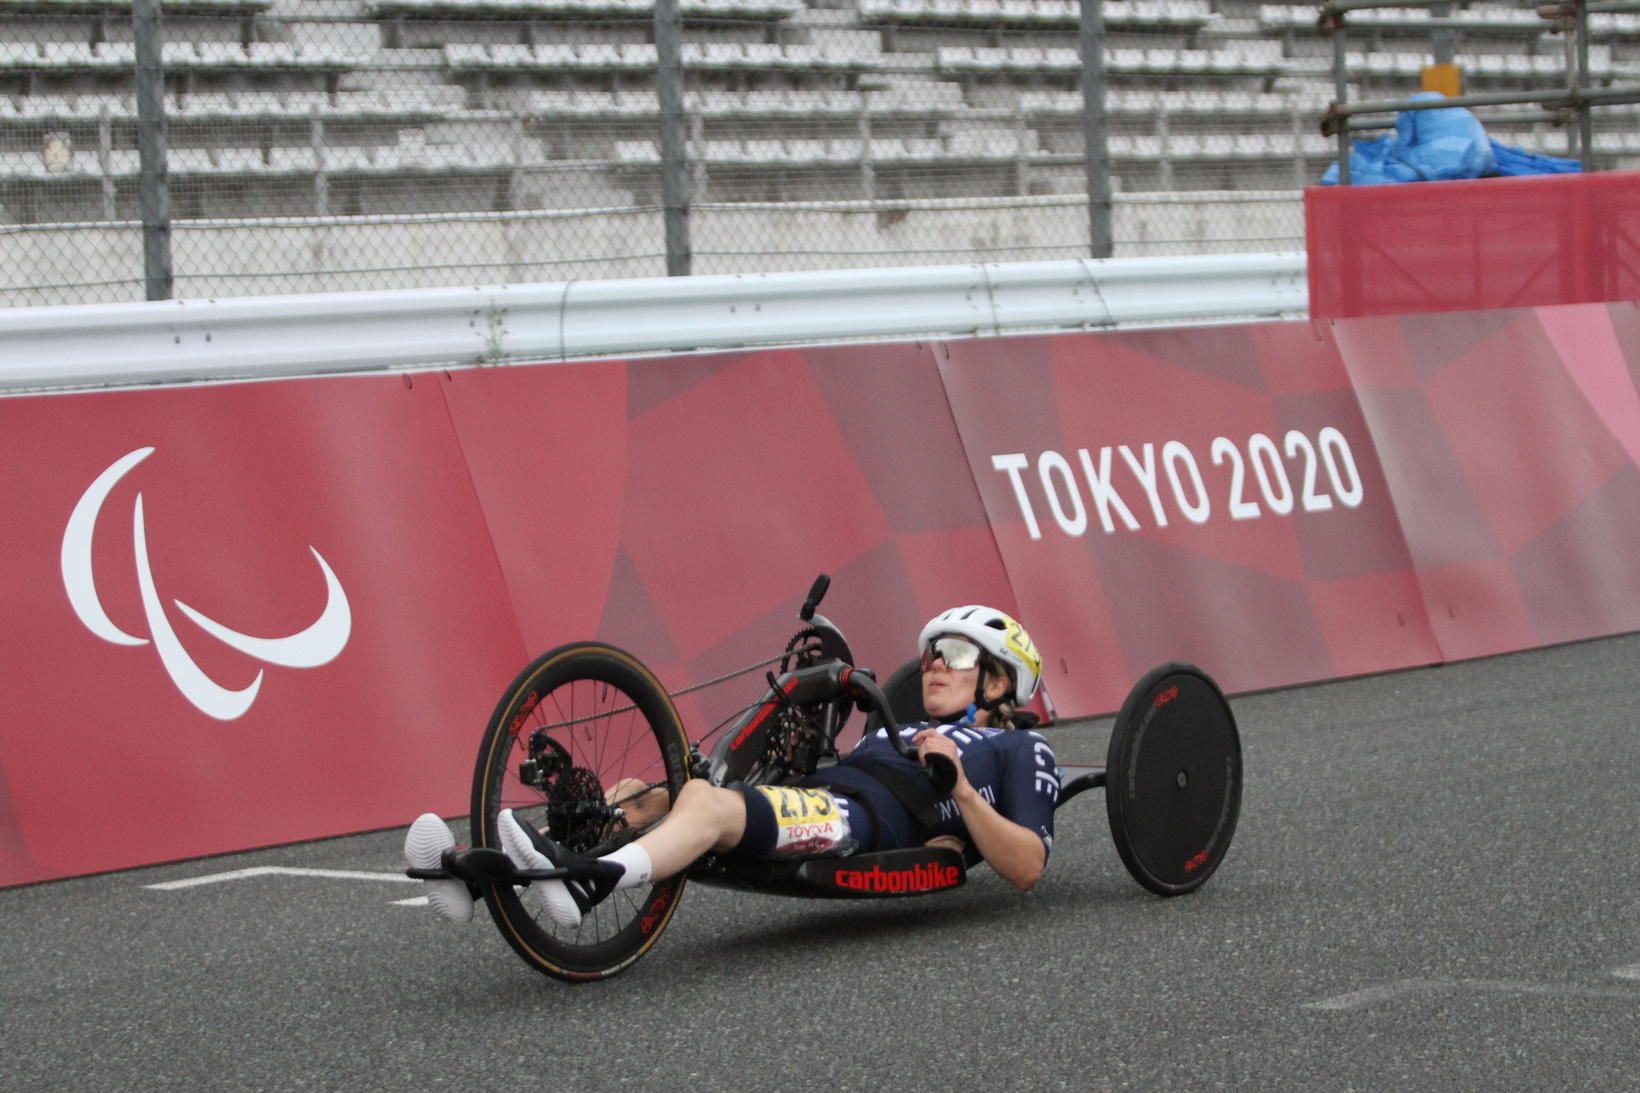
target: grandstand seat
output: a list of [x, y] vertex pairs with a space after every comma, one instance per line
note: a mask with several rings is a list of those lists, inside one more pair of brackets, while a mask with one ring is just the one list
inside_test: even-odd
[[914, 161], [933, 161], [942, 157], [945, 149], [938, 138], [905, 138], [901, 144], [899, 158]]
[[572, 68], [581, 67], [571, 46], [533, 46], [515, 43], [472, 45], [452, 42], [444, 47], [445, 61], [452, 69], [519, 70], [546, 68]]
[[1161, 74], [1190, 71], [1200, 71], [1204, 60], [1200, 51], [1151, 48], [1144, 51], [1143, 71]]
[[181, 176], [210, 174], [215, 172], [215, 166], [211, 157], [211, 150], [206, 148], [174, 148], [167, 149], [166, 164], [168, 174], [175, 176]]
[[1195, 151], [1199, 157], [1212, 159], [1229, 159], [1236, 153], [1236, 141], [1232, 135], [1215, 133], [1203, 135], [1198, 146]]
[[[956, 24], [1052, 28], [1075, 27], [1081, 15], [1078, 0], [858, 0], [857, 8], [861, 23]], [[1214, 18], [1206, 0], [1108, 0], [1103, 6], [1103, 17], [1108, 26], [1163, 27], [1199, 27]]]
[[1014, 135], [991, 132], [960, 132], [952, 136], [947, 143], [948, 158], [978, 159], [983, 160], [1006, 159], [1016, 157], [1020, 149]]
[[267, 172], [278, 174], [314, 174], [317, 170], [317, 159], [313, 148], [298, 148], [276, 147], [271, 149]]
[[[639, 17], [653, 14], [654, 0], [379, 0], [368, 8], [374, 17], [515, 19]], [[802, 8], [801, 0], [681, 0], [679, 7], [685, 17], [707, 17], [749, 19], [785, 19]]]
[[642, 165], [659, 164], [661, 156], [658, 148], [653, 141], [617, 141], [614, 146], [615, 158], [618, 163], [632, 165]]
[[[1085, 103], [1081, 92], [1027, 92], [1019, 98], [1019, 109], [1026, 114], [1042, 114], [1078, 117], [1085, 112]], [[1150, 97], [1152, 92], [1120, 90], [1112, 88], [1106, 91], [1106, 113], [1130, 113], [1143, 112], [1145, 107], [1137, 104], [1135, 96]]]
[[568, 117], [583, 117], [590, 118], [616, 116], [622, 113], [621, 105], [615, 93], [572, 88], [566, 91], [533, 91], [517, 104], [532, 116], [547, 118]]
[[1319, 158], [1336, 156], [1338, 149], [1336, 138], [1324, 136], [1315, 132], [1305, 132], [1300, 135], [1299, 148], [1302, 155], [1306, 158]]
[[329, 174], [338, 174], [353, 173], [368, 169], [371, 165], [369, 151], [366, 147], [350, 146], [326, 147], [323, 151], [323, 170]]
[[801, 139], [783, 142], [782, 157], [783, 162], [791, 164], [814, 164], [827, 162], [829, 155], [829, 151], [824, 140]]
[[[706, 144], [704, 148], [692, 149], [695, 155], [709, 163], [724, 164], [737, 164], [749, 162], [750, 156], [746, 150], [744, 141], [713, 141]], [[655, 154], [655, 163], [660, 161], [658, 149]]]
[[50, 177], [40, 154], [36, 153], [0, 153], [0, 181], [15, 182], [39, 178]]
[[722, 42], [695, 43], [694, 56], [685, 58], [699, 64], [721, 67], [733, 66], [738, 60], [738, 50], [733, 43]]
[[403, 168], [426, 171], [494, 174], [542, 162], [538, 145], [528, 141], [521, 149], [501, 144], [474, 147], [470, 145], [429, 145], [421, 147], [392, 149]]
[[236, 97], [227, 93], [196, 93], [188, 95], [181, 95], [167, 100], [166, 107], [170, 119], [180, 121], [238, 114], [240, 105]]
[[52, 95], [26, 96], [22, 101], [19, 115], [22, 120], [48, 122], [68, 117], [73, 112], [68, 96]]
[[0, 46], [0, 69], [62, 72], [133, 68], [135, 64], [134, 46], [130, 43], [104, 42], [94, 44], [78, 43], [6, 43]]
[[743, 92], [715, 91], [691, 93], [686, 99], [689, 109], [709, 117], [780, 117], [857, 116], [865, 106], [865, 97], [858, 91], [787, 89]]
[[30, 42], [19, 43], [13, 42], [0, 42], [0, 69], [11, 70], [35, 67], [43, 62], [43, 51], [40, 43]]
[[835, 164], [843, 164], [859, 162], [866, 153], [864, 141], [856, 139], [834, 139], [825, 140], [827, 160]]
[[1303, 25], [1305, 21], [1305, 15], [1303, 9], [1284, 4], [1263, 4], [1258, 8], [1257, 21], [1259, 26], [1270, 31], [1282, 31]]
[[1107, 142], [1107, 153], [1111, 159], [1154, 159], [1160, 156], [1160, 143], [1157, 138], [1145, 136], [1112, 135]]
[[[131, 0], [0, 0], [0, 11], [24, 14], [68, 15], [91, 11], [113, 15], [129, 15], [133, 6]], [[264, 10], [271, 6], [272, 0], [165, 0], [165, 7], [180, 15], [187, 14], [216, 15], [247, 14]]]
[[257, 149], [225, 147], [213, 150], [213, 158], [216, 171], [221, 174], [246, 174], [261, 173], [265, 171], [266, 164], [261, 152]]

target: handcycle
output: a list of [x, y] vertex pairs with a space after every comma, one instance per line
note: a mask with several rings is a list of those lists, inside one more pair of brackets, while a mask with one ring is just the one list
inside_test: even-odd
[[[708, 854], [683, 873], [642, 887], [617, 890], [573, 929], [561, 929], [520, 899], [520, 885], [573, 876], [572, 869], [518, 870], [502, 851], [497, 816], [507, 808], [577, 854], [597, 858], [637, 838], [659, 821], [687, 779], [706, 778], [713, 784], [778, 785], [801, 779], [837, 757], [837, 742], [854, 711], [867, 714], [866, 733], [882, 729], [901, 754], [913, 754], [899, 727], [924, 720], [917, 660], [904, 664], [882, 684], [856, 661], [840, 629], [816, 610], [830, 583], [822, 573], [798, 613], [803, 626], [779, 655], [748, 670], [773, 664], [764, 694], [706, 735], [718, 737], [708, 754], [687, 739], [673, 699], [646, 666], [626, 651], [597, 641], [565, 644], [535, 659], [508, 685], [486, 728], [472, 779], [470, 848], [445, 851], [439, 869], [407, 871], [412, 878], [459, 878], [481, 894], [496, 925], [511, 947], [537, 971], [572, 982], [607, 978], [629, 967], [652, 948], [674, 915], [688, 882], [808, 898], [892, 900], [960, 888], [977, 857], [943, 845], [784, 861], [752, 861]], [[1242, 788], [1241, 750], [1235, 718], [1217, 683], [1195, 666], [1170, 662], [1152, 669], [1131, 689], [1115, 721], [1104, 764], [1062, 765], [1056, 810], [1089, 789], [1105, 788], [1108, 822], [1119, 857], [1138, 884], [1161, 897], [1187, 894], [1202, 886], [1223, 862], [1236, 828]], [[954, 785], [955, 767], [932, 755], [927, 774], [942, 795]]]

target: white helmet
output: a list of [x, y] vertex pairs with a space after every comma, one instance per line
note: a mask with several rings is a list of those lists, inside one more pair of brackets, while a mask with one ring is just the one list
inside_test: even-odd
[[1041, 672], [1041, 658], [1029, 635], [1019, 623], [1004, 612], [980, 604], [949, 609], [928, 622], [919, 635], [919, 649], [925, 649], [932, 639], [949, 634], [968, 638], [1006, 667], [1012, 676], [1015, 685], [1013, 699], [1022, 706], [1035, 696]]

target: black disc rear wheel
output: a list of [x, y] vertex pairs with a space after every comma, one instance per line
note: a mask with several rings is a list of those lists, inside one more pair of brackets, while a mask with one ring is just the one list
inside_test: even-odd
[[1124, 865], [1141, 886], [1162, 896], [1183, 895], [1202, 886], [1224, 860], [1238, 821], [1242, 784], [1241, 750], [1235, 719], [1219, 687], [1202, 670], [1183, 664], [1165, 664], [1151, 671], [1132, 689], [1113, 727], [1107, 758], [1106, 802], [1113, 838]]
[[[617, 647], [594, 642], [562, 646], [532, 661], [506, 690], [492, 715], [479, 752], [471, 796], [473, 845], [501, 849], [496, 817], [505, 808], [576, 852], [596, 857], [629, 841], [667, 809], [688, 776], [688, 747], [676, 710], [661, 685], [641, 662]], [[580, 926], [570, 931], [556, 927], [535, 901], [511, 886], [491, 886], [484, 892], [491, 915], [509, 944], [534, 968], [555, 977], [575, 981], [604, 978], [625, 969], [647, 952], [664, 930], [683, 892], [682, 875], [652, 885], [618, 890], [591, 911]]]

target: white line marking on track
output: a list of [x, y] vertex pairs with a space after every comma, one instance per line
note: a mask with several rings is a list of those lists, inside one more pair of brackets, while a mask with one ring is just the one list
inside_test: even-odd
[[420, 907], [427, 906], [431, 900], [426, 896], [419, 896], [406, 899], [392, 901], [394, 905], [398, 906], [413, 907]]
[[1329, 1011], [1355, 1010], [1414, 994], [1444, 991], [1574, 997], [1592, 999], [1618, 998], [1640, 1001], [1640, 992], [1623, 987], [1599, 987], [1520, 981], [1461, 979], [1411, 979], [1334, 996], [1307, 1004], [1302, 1008]]
[[1430, 981], [1422, 980], [1405, 980], [1343, 994], [1306, 1004], [1304, 1008], [1322, 1010], [1344, 1010], [1360, 1008], [1426, 989]]
[[1611, 974], [1618, 978], [1633, 980], [1640, 980], [1640, 964], [1635, 964], [1630, 966], [1614, 969]]
[[332, 879], [409, 883], [421, 883], [401, 873], [393, 873], [263, 866], [207, 875], [192, 878], [141, 886], [148, 889], [164, 891], [173, 891], [232, 881], [272, 875], [313, 877]]

